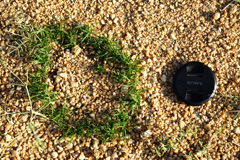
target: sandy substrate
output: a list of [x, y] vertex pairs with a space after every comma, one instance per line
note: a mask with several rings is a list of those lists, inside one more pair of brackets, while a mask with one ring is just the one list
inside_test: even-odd
[[[187, 159], [191, 150], [198, 159], [204, 158], [215, 159], [240, 159], [240, 127], [239, 118], [231, 121], [235, 114], [228, 111], [234, 110], [226, 96], [239, 95], [240, 87], [240, 4], [232, 4], [226, 9], [222, 10], [228, 3], [222, 0], [135, 0], [114, 0], [110, 1], [98, 0], [76, 0], [71, 1], [57, 0], [1, 0], [0, 5], [0, 58], [5, 61], [8, 67], [23, 80], [26, 80], [26, 73], [29, 68], [30, 64], [16, 55], [4, 56], [11, 51], [8, 40], [3, 37], [13, 31], [13, 22], [32, 23], [43, 25], [52, 20], [69, 20], [69, 24], [91, 24], [99, 35], [106, 33], [110, 38], [116, 33], [116, 40], [120, 40], [122, 45], [133, 59], [140, 58], [145, 71], [140, 75], [141, 87], [149, 89], [142, 96], [143, 100], [140, 107], [140, 113], [136, 119], [140, 126], [130, 134], [130, 138], [126, 143], [122, 138], [102, 145], [97, 138], [84, 139], [80, 138], [68, 139], [58, 142], [61, 134], [55, 131], [54, 126], [44, 119], [37, 116], [30, 120], [30, 114], [1, 115], [0, 120], [0, 154], [6, 159], [111, 159]], [[83, 88], [90, 87], [89, 94], [74, 97], [67, 102], [71, 108], [79, 108], [79, 114], [84, 114], [86, 110], [96, 108], [96, 112], [91, 115], [94, 120], [102, 110], [111, 109], [117, 102], [111, 100], [121, 92], [121, 85], [115, 84], [111, 78], [106, 75], [99, 75], [94, 73], [94, 60], [87, 57], [84, 50], [78, 54], [68, 51], [60, 51], [53, 64], [53, 71], [56, 75], [49, 76], [48, 83], [56, 90], [63, 93], [59, 96], [72, 95]], [[189, 61], [199, 61], [209, 66], [216, 75], [218, 86], [216, 94], [210, 102], [198, 107], [188, 106], [178, 100], [172, 90], [172, 77], [177, 68]], [[24, 88], [10, 85], [10, 83], [20, 83], [1, 62], [0, 65], [0, 114], [4, 114], [6, 111], [12, 113], [29, 112], [29, 101], [25, 94]], [[160, 158], [155, 149], [163, 144], [158, 138], [162, 136], [168, 140], [179, 139], [182, 135], [178, 126], [186, 133], [190, 126], [193, 131], [188, 135], [173, 149], [169, 150]], [[36, 125], [35, 134], [27, 126], [31, 120]], [[204, 147], [200, 146], [199, 141], [203, 142]], [[42, 139], [43, 147], [38, 139]], [[64, 68], [62, 64], [68, 64]]]

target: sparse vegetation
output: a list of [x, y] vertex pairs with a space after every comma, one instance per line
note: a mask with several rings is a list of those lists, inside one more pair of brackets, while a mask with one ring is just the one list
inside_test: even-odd
[[240, 96], [236, 94], [235, 95], [231, 93], [223, 95], [221, 95], [219, 97], [219, 101], [226, 105], [227, 106], [229, 106], [233, 109], [228, 111], [229, 113], [233, 113], [234, 115], [232, 119], [226, 124], [218, 128], [216, 133], [220, 134], [221, 135], [222, 135], [228, 124], [232, 123], [233, 121], [239, 117], [240, 113], [240, 100], [239, 98]]
[[[166, 140], [168, 139], [161, 137], [163, 136], [158, 137], [159, 143], [160, 141], [160, 146], [156, 147], [155, 149], [159, 157], [163, 157], [165, 154], [171, 150], [178, 150], [178, 146], [180, 145], [184, 145], [183, 140], [189, 137], [189, 136], [193, 136], [193, 139], [197, 138], [198, 131], [195, 125], [194, 129], [193, 129], [189, 126], [186, 132], [185, 133], [179, 125], [178, 133], [179, 132], [181, 133], [181, 137], [179, 138], [175, 137], [171, 137], [170, 140]], [[196, 150], [198, 149], [191, 150], [190, 148], [185, 154], [184, 152], [184, 157], [188, 159], [198, 159], [196, 155], [196, 154], [200, 154], [202, 156], [200, 157], [205, 157], [206, 159], [210, 158], [206, 155], [206, 151], [205, 149], [207, 145], [208, 144], [203, 144], [203, 141], [199, 140], [198, 143], [200, 149]]]
[[[177, 149], [180, 144], [184, 145], [182, 141], [190, 135], [190, 134], [195, 138], [197, 137], [198, 131], [196, 127], [193, 129], [189, 126], [186, 132], [183, 132], [180, 126], [179, 127], [178, 132], [182, 133], [180, 138], [172, 137], [168, 140], [167, 138], [163, 138], [163, 136], [158, 137], [159, 143], [160, 141], [160, 146], [156, 147], [155, 146], [156, 153], [157, 153], [159, 157], [163, 157], [165, 154], [171, 150], [179, 150]], [[239, 103], [240, 103], [239, 99], [239, 95], [235, 94], [229, 94], [231, 93], [224, 95], [216, 95], [220, 98], [217, 100], [223, 104], [228, 105], [234, 109], [228, 112], [236, 113], [232, 119], [226, 124], [218, 128], [214, 134], [218, 134], [222, 135], [227, 126], [228, 125], [233, 122], [233, 121], [239, 117], [240, 113]], [[199, 145], [198, 145], [200, 149], [196, 150], [191, 150], [184, 154], [184, 155], [186, 159], [196, 160], [200, 159], [197, 157], [200, 155], [204, 160], [203, 156], [206, 159], [212, 158], [207, 155], [207, 148], [208, 144], [204, 144], [203, 141], [200, 140], [198, 141]]]

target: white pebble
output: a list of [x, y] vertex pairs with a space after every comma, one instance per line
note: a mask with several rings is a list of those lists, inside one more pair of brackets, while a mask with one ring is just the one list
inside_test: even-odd
[[73, 82], [72, 85], [72, 87], [78, 87], [78, 85], [79, 87], [78, 82]]
[[167, 78], [165, 74], [163, 74], [162, 77], [162, 81], [165, 82], [167, 81]]
[[201, 31], [201, 26], [198, 26], [196, 29], [196, 30]]
[[58, 157], [58, 153], [56, 152], [54, 152], [50, 155], [52, 155], [52, 158], [57, 158]]
[[166, 51], [164, 50], [166, 50], [166, 46], [164, 45], [161, 46], [162, 50]]
[[18, 91], [19, 91], [23, 88], [20, 86], [19, 86], [15, 89]]
[[67, 73], [59, 73], [59, 77], [60, 76], [64, 78], [67, 78]]
[[95, 141], [93, 146], [94, 148], [94, 149], [98, 150], [99, 148], [98, 144], [99, 146], [99, 142], [96, 138], [94, 141]]
[[80, 45], [76, 45], [76, 46], [72, 48], [72, 52], [77, 55], [82, 52], [82, 49], [78, 46]]
[[10, 135], [6, 135], [5, 138], [6, 138], [6, 142], [9, 142], [11, 140], [11, 136]]
[[147, 76], [147, 71], [144, 71], [143, 74], [143, 78], [146, 78]]
[[235, 129], [234, 127], [234, 133], [236, 134], [240, 134], [240, 127], [236, 127]]
[[60, 146], [57, 146], [58, 150], [58, 152], [62, 152], [63, 150], [64, 149]]
[[105, 25], [105, 21], [103, 20], [101, 20], [101, 24], [104, 25]]
[[151, 134], [152, 134], [150, 130], [148, 130], [143, 133], [143, 137], [147, 137], [146, 138], [151, 136]]
[[84, 160], [85, 158], [85, 156], [83, 152], [82, 152], [79, 158], [80, 160]]
[[158, 67], [158, 69], [157, 67], [155, 71], [159, 73], [161, 73], [162, 70], [161, 67]]
[[170, 5], [170, 9], [174, 10], [174, 6], [172, 5]]
[[27, 114], [23, 116], [22, 119], [23, 122], [26, 122], [28, 118], [28, 115]]
[[73, 144], [72, 143], [68, 143], [66, 146], [67, 149], [71, 149], [73, 146]]
[[116, 24], [117, 24], [118, 20], [118, 18], [116, 18], [112, 21]]
[[218, 20], [220, 18], [220, 14], [221, 13], [217, 12], [215, 13], [213, 18], [216, 20]]
[[182, 25], [179, 27], [180, 31], [183, 31], [184, 30], [184, 26]]
[[177, 39], [174, 32], [172, 33], [171, 34], [171, 38], [175, 40]]

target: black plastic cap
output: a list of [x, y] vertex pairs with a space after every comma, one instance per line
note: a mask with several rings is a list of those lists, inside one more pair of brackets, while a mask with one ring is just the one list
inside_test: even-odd
[[217, 84], [215, 75], [214, 74], [211, 69], [202, 63], [198, 62], [188, 62], [188, 63], [179, 68], [175, 74], [173, 78], [173, 89], [178, 98], [184, 102], [189, 105], [195, 106], [199, 106], [207, 102], [211, 99], [215, 92]]

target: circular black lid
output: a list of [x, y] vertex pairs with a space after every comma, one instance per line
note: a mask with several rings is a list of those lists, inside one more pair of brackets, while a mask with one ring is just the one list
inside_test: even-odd
[[211, 99], [215, 92], [216, 88], [216, 84], [217, 84], [215, 75], [214, 74], [211, 69], [202, 63], [198, 62], [188, 62], [188, 63], [179, 68], [175, 74], [173, 78], [173, 89], [178, 98], [186, 103], [186, 104], [194, 106], [199, 106], [205, 103]]

